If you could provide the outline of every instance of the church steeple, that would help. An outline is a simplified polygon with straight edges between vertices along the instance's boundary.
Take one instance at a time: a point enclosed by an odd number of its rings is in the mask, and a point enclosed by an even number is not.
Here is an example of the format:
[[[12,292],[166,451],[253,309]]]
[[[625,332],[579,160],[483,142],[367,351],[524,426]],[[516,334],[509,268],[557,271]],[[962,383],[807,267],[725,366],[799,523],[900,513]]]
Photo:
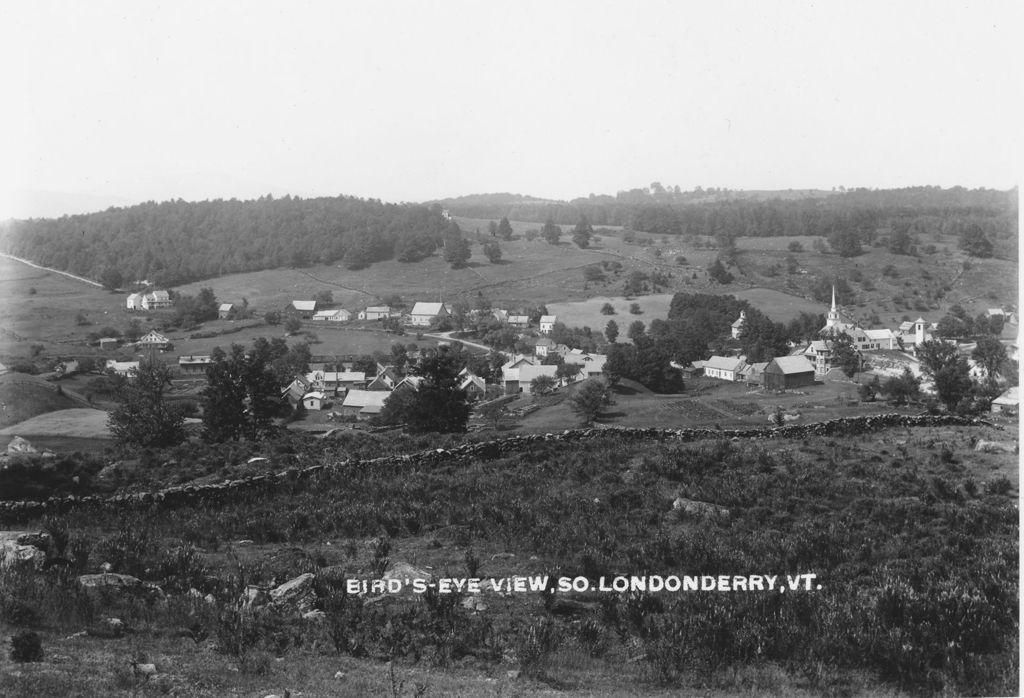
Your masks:
[[[827,317],[826,328],[830,328],[836,326],[839,322],[839,314],[837,309],[835,291],[835,287],[833,284],[832,291],[832,302],[830,311]]]

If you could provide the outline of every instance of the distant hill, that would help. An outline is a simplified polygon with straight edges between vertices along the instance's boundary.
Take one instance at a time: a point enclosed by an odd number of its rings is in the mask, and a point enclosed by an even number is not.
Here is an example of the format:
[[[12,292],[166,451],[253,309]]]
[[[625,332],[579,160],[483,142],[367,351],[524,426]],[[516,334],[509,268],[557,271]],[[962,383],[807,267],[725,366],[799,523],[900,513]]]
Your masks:
[[[0,427],[6,427],[22,422],[38,415],[60,410],[82,407],[78,403],[68,396],[58,393],[57,385],[35,376],[22,373],[10,372],[0,376]]]

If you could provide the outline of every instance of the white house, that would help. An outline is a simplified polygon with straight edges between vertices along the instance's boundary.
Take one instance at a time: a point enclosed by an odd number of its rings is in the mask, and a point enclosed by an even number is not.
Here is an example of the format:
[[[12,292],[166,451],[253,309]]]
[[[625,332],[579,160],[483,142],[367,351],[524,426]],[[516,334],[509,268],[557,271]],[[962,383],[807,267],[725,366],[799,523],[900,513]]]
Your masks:
[[[529,315],[508,315],[508,324],[513,327],[521,328],[525,328],[529,327]]]
[[[180,356],[178,359],[179,370],[184,375],[200,375],[205,373],[207,369],[213,362],[212,357],[208,355],[201,355],[193,356]]]
[[[351,318],[351,313],[344,309],[331,309],[327,310],[320,310],[315,312],[312,318],[313,321],[334,322],[348,322]]]
[[[290,313],[295,314],[302,318],[307,319],[311,318],[316,311],[317,307],[317,300],[293,300],[287,308]]]
[[[390,318],[392,314],[392,310],[390,306],[371,306],[358,313],[358,320],[380,320]]]
[[[1013,386],[1008,389],[998,397],[993,400],[991,404],[991,412],[996,413],[1006,411],[1016,411],[1019,406],[1019,390],[1018,386]]]
[[[234,305],[230,303],[225,303],[218,306],[218,319],[227,319],[234,307]]]
[[[713,356],[704,362],[704,374],[708,377],[729,381],[735,381],[742,378],[741,372],[746,365],[745,357],[740,357]]]
[[[170,342],[167,338],[153,329],[137,341],[138,347],[144,349],[150,348],[163,350],[170,346]]]
[[[114,360],[107,360],[105,366],[106,370],[111,371],[121,376],[128,376],[133,372],[138,370],[140,363],[139,361],[122,362]]]
[[[409,324],[416,326],[430,326],[439,318],[448,316],[449,314],[443,303],[416,302],[409,316]]]
[[[553,331],[554,326],[557,321],[557,315],[542,315],[540,319],[539,326],[540,332],[544,334],[548,334]]]
[[[165,309],[173,306],[173,302],[170,297],[169,292],[165,290],[158,290],[144,295],[141,302],[142,308],[146,310]]]
[[[545,357],[554,352],[556,344],[553,340],[547,337],[539,337],[534,342],[534,348],[536,356],[541,357]]]
[[[326,397],[323,392],[316,391],[312,391],[303,395],[302,402],[303,406],[308,410],[314,410],[318,411],[322,409],[326,401]]]
[[[507,368],[503,367],[502,372],[503,389],[506,394],[521,392],[525,394],[531,394],[531,381],[538,376],[545,375],[557,380],[556,375],[558,367],[553,365],[534,365],[523,359],[514,363],[514,367]]]
[[[143,309],[143,294],[139,293],[131,293],[126,300],[126,306],[127,310],[135,311]]]
[[[882,349],[887,350],[891,350],[898,349],[898,345],[897,338],[894,332],[887,328],[882,329],[873,329],[863,330],[866,340],[863,346],[856,347],[863,351],[878,350]]]

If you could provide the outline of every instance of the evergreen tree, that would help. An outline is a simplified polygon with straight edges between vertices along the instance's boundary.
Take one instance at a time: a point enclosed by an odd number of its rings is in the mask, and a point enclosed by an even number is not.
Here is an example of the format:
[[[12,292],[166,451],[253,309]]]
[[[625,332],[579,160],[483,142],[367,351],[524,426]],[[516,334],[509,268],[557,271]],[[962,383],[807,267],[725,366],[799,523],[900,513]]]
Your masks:
[[[483,251],[485,255],[492,264],[497,264],[501,259],[503,253],[497,240],[489,240],[483,244]]]
[[[446,236],[444,246],[444,260],[449,263],[453,269],[457,269],[465,267],[471,256],[471,249],[467,240],[460,233],[456,234],[450,234]]]
[[[230,355],[217,348],[211,355],[212,363],[207,370],[208,385],[202,393],[206,401],[203,419],[205,439],[209,441],[238,440],[245,437],[254,441],[273,433],[273,418],[281,412],[283,405],[278,378],[273,368],[274,346],[269,342],[257,340],[252,349],[246,353],[241,345],[232,345]]]
[[[513,230],[507,217],[502,217],[499,222],[497,228],[497,236],[503,240],[511,240],[513,234]]]
[[[619,329],[617,323],[613,320],[609,320],[604,331],[604,333],[609,343],[615,344],[619,333]]]
[[[458,351],[445,346],[421,358],[411,372],[422,378],[418,390],[403,390],[387,399],[380,420],[391,425],[404,423],[409,431],[414,433],[435,432],[448,433],[465,432],[470,410],[466,392],[458,387],[458,375],[466,363],[466,357]]]
[[[586,216],[582,215],[580,219],[574,228],[572,238],[573,242],[580,248],[586,248],[590,245],[590,240],[593,234],[593,230]]]
[[[549,244],[554,245],[558,243],[562,233],[562,229],[549,216],[542,229],[541,234]]]

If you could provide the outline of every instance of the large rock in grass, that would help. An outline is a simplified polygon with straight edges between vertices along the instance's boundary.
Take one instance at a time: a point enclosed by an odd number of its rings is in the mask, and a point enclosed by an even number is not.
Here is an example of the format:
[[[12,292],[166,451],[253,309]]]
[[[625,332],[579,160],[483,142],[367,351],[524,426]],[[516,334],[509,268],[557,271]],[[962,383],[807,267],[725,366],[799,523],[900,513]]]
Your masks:
[[[315,575],[311,573],[304,573],[270,591],[269,595],[272,602],[277,604],[294,606],[303,611],[310,610],[316,597],[313,587]]]
[[[677,511],[682,516],[706,519],[729,518],[730,512],[727,508],[711,503],[679,497],[673,503],[673,509]]]
[[[111,573],[81,575],[78,579],[78,584],[84,590],[90,593],[100,594],[107,593],[118,595],[137,595],[155,599],[161,599],[165,597],[163,590],[153,584],[144,582],[131,575]]]
[[[16,566],[26,565],[36,569],[41,569],[46,561],[46,554],[44,550],[48,545],[49,538],[47,534],[22,531],[1,531],[0,536],[0,569],[5,569]]]

